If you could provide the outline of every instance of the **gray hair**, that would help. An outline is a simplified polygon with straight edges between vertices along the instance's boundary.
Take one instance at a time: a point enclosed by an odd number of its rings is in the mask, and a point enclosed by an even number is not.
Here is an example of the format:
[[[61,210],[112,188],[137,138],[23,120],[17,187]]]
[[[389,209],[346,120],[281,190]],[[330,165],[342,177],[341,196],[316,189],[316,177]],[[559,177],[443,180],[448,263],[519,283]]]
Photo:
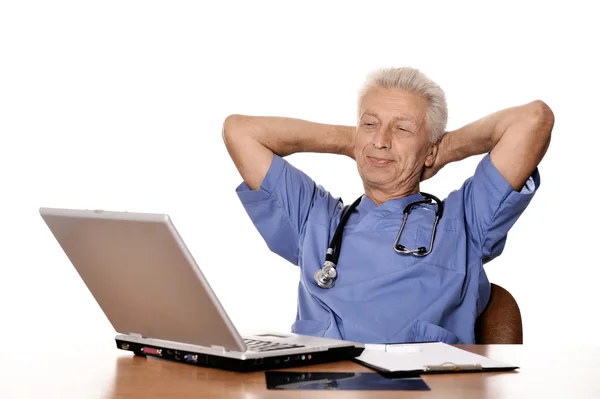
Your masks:
[[[427,101],[429,105],[427,113],[427,126],[429,130],[428,134],[430,142],[434,143],[441,139],[445,132],[448,116],[447,104],[444,91],[439,86],[423,73],[416,69],[408,67],[400,68],[382,68],[370,73],[359,93],[359,107],[367,93],[372,87],[379,87],[389,89],[399,89],[422,95]]]

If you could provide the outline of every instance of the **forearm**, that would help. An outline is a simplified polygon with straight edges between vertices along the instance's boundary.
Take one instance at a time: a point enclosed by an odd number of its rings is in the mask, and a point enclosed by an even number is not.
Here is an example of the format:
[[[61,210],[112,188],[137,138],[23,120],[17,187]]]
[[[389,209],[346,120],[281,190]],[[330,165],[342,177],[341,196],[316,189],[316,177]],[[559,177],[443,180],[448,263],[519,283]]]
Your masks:
[[[258,189],[270,167],[274,154],[282,157],[299,152],[307,152],[341,154],[352,157],[355,128],[350,126],[328,125],[293,118],[232,115],[225,120],[223,127],[222,136],[228,151],[237,169],[250,189]]]
[[[482,154],[491,151],[500,140],[506,130],[517,121],[523,114],[525,110],[525,105],[508,108],[493,113],[466,125],[456,130],[447,132],[443,137],[440,143],[440,156],[444,164],[462,160],[471,156]]]
[[[470,156],[490,152],[490,158],[500,172],[515,190],[519,190],[543,157],[548,147],[554,122],[554,115],[548,106],[541,101],[534,101],[526,104],[505,109],[491,114],[473,122],[457,130],[448,132],[440,142],[439,151],[440,161],[444,164],[461,160]]]
[[[313,122],[300,119],[283,117],[252,116],[234,115],[228,118],[225,124],[227,130],[227,125],[239,135],[247,139],[255,140],[276,154],[282,157],[300,152],[327,153],[345,155],[352,157],[354,132],[356,128],[352,126],[332,125]]]

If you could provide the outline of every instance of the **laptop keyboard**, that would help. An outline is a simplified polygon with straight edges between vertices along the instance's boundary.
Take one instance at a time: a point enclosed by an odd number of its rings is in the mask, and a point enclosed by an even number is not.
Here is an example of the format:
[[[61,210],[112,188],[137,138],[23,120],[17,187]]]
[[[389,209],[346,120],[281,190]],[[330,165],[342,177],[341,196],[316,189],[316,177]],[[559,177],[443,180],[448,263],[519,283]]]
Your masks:
[[[244,340],[248,350],[260,352],[296,348],[304,347],[304,345],[299,345],[268,341],[257,340],[244,338]]]

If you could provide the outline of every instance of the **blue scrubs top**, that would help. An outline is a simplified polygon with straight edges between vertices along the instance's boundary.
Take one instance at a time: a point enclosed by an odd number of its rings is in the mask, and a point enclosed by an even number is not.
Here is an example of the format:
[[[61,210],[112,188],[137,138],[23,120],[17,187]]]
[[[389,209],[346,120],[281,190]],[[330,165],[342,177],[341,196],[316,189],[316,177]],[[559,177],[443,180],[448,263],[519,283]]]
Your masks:
[[[479,163],[473,176],[467,179],[460,189],[451,192],[444,201],[444,214],[438,226],[432,253],[423,257],[395,253],[393,245],[401,223],[405,206],[423,198],[420,194],[390,200],[378,206],[365,195],[345,226],[340,256],[337,265],[338,276],[333,289],[322,289],[315,283],[314,274],[323,264],[327,248],[339,222],[344,205],[341,199],[333,196],[304,173],[276,154],[260,188],[252,191],[243,181],[235,192],[270,250],[301,268],[296,319],[291,332],[368,343],[387,343],[440,341],[450,344],[475,343],[474,330],[475,321],[489,300],[490,284],[483,268],[484,264],[502,253],[509,230],[528,205],[540,184],[538,168],[534,171],[520,192],[516,192],[500,174],[486,154]],[[409,215],[400,243],[409,249],[429,245],[436,207],[435,203],[416,207]]]

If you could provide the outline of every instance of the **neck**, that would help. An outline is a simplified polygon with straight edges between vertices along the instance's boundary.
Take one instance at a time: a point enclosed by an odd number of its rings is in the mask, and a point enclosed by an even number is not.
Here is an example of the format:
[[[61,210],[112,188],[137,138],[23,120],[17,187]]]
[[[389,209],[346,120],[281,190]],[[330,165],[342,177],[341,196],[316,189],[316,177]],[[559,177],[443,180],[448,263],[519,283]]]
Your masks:
[[[378,206],[379,206],[389,200],[406,197],[410,195],[418,193],[420,190],[419,184],[417,182],[415,185],[408,187],[404,187],[400,189],[397,189],[392,192],[383,189],[365,186],[365,195],[369,198]]]

